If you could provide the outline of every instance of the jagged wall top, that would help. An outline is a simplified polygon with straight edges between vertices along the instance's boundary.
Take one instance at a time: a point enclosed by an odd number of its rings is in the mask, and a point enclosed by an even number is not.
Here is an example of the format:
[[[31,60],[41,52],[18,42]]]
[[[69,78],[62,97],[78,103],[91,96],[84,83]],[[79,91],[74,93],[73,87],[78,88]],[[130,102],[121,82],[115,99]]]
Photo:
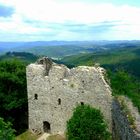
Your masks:
[[[96,73],[97,75],[97,72],[99,76],[102,80],[105,86],[110,93],[111,95],[111,89],[105,78],[105,76],[106,70],[103,68],[99,66],[101,65],[89,66],[81,66],[75,67],[71,69],[70,69],[66,66],[62,64],[58,64],[54,62],[49,58],[48,57],[45,57],[38,59],[36,63],[32,64],[31,64],[27,67],[30,67],[32,70],[32,74],[30,72],[30,74],[35,76],[40,75],[44,76],[48,76],[53,77],[54,80],[64,79],[64,81],[66,77],[70,76],[74,76],[77,74],[75,73],[83,74],[84,71],[88,77],[88,73]],[[49,72],[51,73],[49,76]],[[53,75],[52,73],[53,70]]]
[[[46,75],[50,74],[49,73],[50,68],[51,69],[53,63],[52,60],[47,57],[42,57],[44,58],[38,59],[36,63],[39,64],[41,64],[45,67],[46,71]]]
[[[99,64],[91,67],[92,66],[80,66],[70,69],[66,66],[62,64],[57,64],[51,60],[51,59],[47,57],[43,57],[43,58],[38,59],[36,63],[35,64],[31,64],[31,67],[32,65],[35,69],[35,65],[37,69],[37,65],[41,65],[45,68],[46,74],[45,72],[45,76],[48,76],[49,74],[50,69],[54,66],[57,67],[61,67],[68,70],[68,72],[73,71],[75,68],[78,73],[79,70],[83,71],[88,72],[91,70],[94,70],[99,72],[102,76],[103,80],[106,80],[103,78],[106,72],[104,68],[100,67],[100,65]],[[105,81],[104,82],[107,84]]]

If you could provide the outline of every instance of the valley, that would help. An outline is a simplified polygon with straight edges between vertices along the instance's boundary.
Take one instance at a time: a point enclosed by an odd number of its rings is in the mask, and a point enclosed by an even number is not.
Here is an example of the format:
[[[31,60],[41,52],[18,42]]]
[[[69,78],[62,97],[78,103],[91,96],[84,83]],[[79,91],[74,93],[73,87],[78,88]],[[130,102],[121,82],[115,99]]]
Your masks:
[[[138,108],[140,113],[140,96],[139,92],[140,82],[140,41],[102,41],[100,42],[57,42],[49,42],[47,47],[44,45],[40,47],[36,47],[40,44],[37,43],[37,46],[32,43],[27,47],[11,46],[11,48],[7,47],[0,47],[1,53],[0,57],[1,67],[1,75],[0,80],[2,85],[0,89],[1,101],[5,99],[6,95],[6,103],[0,102],[5,105],[2,107],[7,111],[7,115],[4,114],[4,112],[1,112],[1,117],[5,117],[5,121],[11,121],[13,124],[13,128],[17,130],[16,135],[24,132],[27,128],[27,95],[25,72],[25,68],[28,64],[36,62],[38,58],[45,56],[52,58],[55,63],[64,64],[70,68],[81,66],[95,66],[99,64],[107,70],[107,80],[109,77],[109,82],[113,92],[113,96],[115,97],[124,95],[130,98],[134,105]],[[21,84],[23,85],[24,93],[21,93],[22,96],[17,95],[21,88],[17,90],[16,86]],[[15,115],[11,113],[16,111],[21,113],[20,117],[15,117]],[[15,100],[20,99],[18,104],[14,104],[11,99],[14,96]],[[14,73],[10,71],[14,70],[14,66],[17,70],[16,74],[13,78]],[[4,84],[4,79],[6,83],[12,83],[12,89],[8,84]],[[21,120],[22,127],[15,121]],[[23,115],[19,110],[24,110]],[[11,118],[9,117],[11,114]]]

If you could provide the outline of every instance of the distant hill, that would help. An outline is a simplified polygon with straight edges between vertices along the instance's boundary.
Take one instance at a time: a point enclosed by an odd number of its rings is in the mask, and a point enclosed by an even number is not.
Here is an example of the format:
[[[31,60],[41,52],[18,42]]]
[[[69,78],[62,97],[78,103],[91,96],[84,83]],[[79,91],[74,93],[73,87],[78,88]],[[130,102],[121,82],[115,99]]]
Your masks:
[[[32,53],[36,55],[43,55],[48,56],[54,58],[61,58],[67,56],[81,53],[84,54],[84,53],[97,52],[106,51],[114,49],[122,48],[129,47],[127,48],[136,47],[140,45],[140,41],[36,41],[34,42],[0,42],[0,54],[3,54],[9,51],[22,52],[27,52]]]
[[[140,77],[140,41],[47,41],[41,42],[37,41],[39,42],[6,42],[8,43],[0,42],[0,52],[1,51],[9,49],[10,51],[2,55],[0,55],[0,60],[9,59],[15,59],[15,58],[19,59],[28,63],[36,61],[38,58],[38,56],[47,56],[57,60],[59,60],[55,62],[62,63],[63,63],[71,67],[79,65],[92,65],[95,63],[99,63],[104,67],[107,69],[116,70],[114,69],[122,68],[139,77]],[[3,46],[2,48],[1,46],[2,44]],[[61,58],[61,61],[60,59],[56,58]],[[38,45],[43,45],[41,46]],[[17,50],[15,51],[12,50]]]
[[[136,76],[140,78],[140,46],[136,47],[128,47],[119,49],[115,49],[110,51],[103,52],[93,53],[80,54],[71,56],[65,57],[61,60],[64,64],[72,66],[85,65],[91,66],[92,65],[95,63],[99,63],[104,67],[107,69],[115,70],[118,69],[124,69]]]
[[[28,63],[35,62],[38,58],[39,57],[35,55],[30,53],[24,52],[9,52],[5,53],[5,54],[0,56],[0,60],[5,60],[18,59],[22,61],[23,61],[28,64]]]
[[[0,42],[0,54],[3,54],[9,51],[13,51],[17,49],[15,48],[18,48],[24,44],[26,42]]]

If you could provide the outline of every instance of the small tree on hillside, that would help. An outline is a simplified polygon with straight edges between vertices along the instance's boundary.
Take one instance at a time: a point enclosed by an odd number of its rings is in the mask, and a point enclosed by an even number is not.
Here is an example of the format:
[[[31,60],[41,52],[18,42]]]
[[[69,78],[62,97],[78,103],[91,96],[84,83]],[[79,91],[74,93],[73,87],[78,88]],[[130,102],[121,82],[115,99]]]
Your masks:
[[[110,134],[107,130],[107,126],[103,119],[103,116],[100,110],[93,108],[88,105],[80,105],[75,108],[73,115],[69,121],[67,123],[67,134],[68,140],[109,140],[110,138]]]

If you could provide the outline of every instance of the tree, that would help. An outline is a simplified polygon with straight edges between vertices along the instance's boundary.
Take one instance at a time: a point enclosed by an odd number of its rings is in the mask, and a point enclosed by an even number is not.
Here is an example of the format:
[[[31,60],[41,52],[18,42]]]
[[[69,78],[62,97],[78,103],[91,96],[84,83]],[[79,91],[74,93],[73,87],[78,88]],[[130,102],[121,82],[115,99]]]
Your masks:
[[[78,105],[75,109],[71,118],[67,123],[67,134],[68,140],[109,140],[110,138],[110,134],[107,130],[107,126],[103,119],[103,116],[100,110],[93,108],[88,105]]]
[[[119,70],[115,73],[111,73],[110,79],[111,81],[111,86],[113,90],[113,93],[120,95],[126,95],[130,94],[135,90],[136,86],[135,82],[132,76],[123,70]]]
[[[0,140],[14,140],[14,136],[15,138],[14,133],[15,132],[11,127],[11,123],[9,122],[5,123],[7,122],[4,122],[3,118],[0,118]]]
[[[111,84],[111,87],[113,91],[113,95],[124,95],[130,98],[135,106],[138,107],[139,113],[140,111],[140,81],[139,81],[132,75],[123,70],[119,70],[117,71],[113,73],[114,72],[109,72],[109,76]]]
[[[8,61],[1,61],[0,64],[0,111],[0,117],[3,117],[6,121],[10,121],[13,125],[13,126],[16,130],[21,131],[21,125],[23,129],[28,126],[25,126],[25,120],[27,120],[27,117],[24,116],[27,114],[27,99],[26,80],[26,67],[24,63],[20,61],[16,60],[10,60]]]

